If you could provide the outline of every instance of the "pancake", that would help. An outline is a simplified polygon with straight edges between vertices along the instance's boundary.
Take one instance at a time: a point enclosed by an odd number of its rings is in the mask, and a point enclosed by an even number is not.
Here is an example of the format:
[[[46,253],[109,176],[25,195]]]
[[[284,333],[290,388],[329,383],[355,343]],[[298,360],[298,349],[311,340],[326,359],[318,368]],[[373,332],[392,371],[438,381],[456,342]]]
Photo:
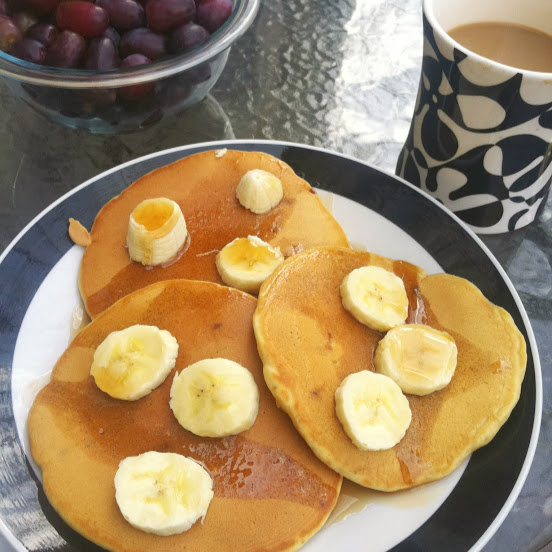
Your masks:
[[[255,297],[214,283],[180,280],[159,282],[125,297],[92,322],[77,335],[55,366],[50,382],[37,396],[27,421],[32,455],[42,471],[43,488],[53,507],[70,526],[90,540],[106,549],[121,552],[207,551],[295,551],[322,526],[336,503],[342,478],[318,460],[295,430],[288,417],[276,405],[264,382],[252,327],[252,316],[257,303]],[[138,323],[156,325],[171,332],[179,342],[176,372],[203,358],[223,357],[240,363],[252,372],[260,392],[259,414],[252,428],[236,436],[221,438],[200,438],[184,430],[176,420],[169,406],[169,393],[175,371],[151,394],[135,402],[116,400],[99,390],[89,373],[94,351],[109,333]],[[198,522],[187,532],[177,535],[160,537],[137,530],[124,520],[115,502],[114,475],[121,460],[150,450],[179,453],[203,462],[214,479],[214,495],[203,523]]]
[[[526,364],[525,341],[507,312],[489,302],[474,285],[463,279],[447,274],[426,275],[421,269],[403,262],[389,260],[369,253],[340,248],[321,248],[302,253],[284,262],[262,286],[254,319],[254,328],[260,354],[264,364],[265,379],[279,406],[286,412],[311,448],[322,461],[345,477],[363,486],[382,491],[404,489],[441,478],[451,472],[473,451],[489,442],[504,423],[518,400]],[[383,335],[371,330],[354,319],[343,307],[339,290],[340,282],[353,269],[371,264],[390,269],[403,279],[409,299],[408,323],[423,323],[452,335],[458,347],[458,361],[455,374],[447,388],[423,397],[407,395],[412,413],[412,422],[403,439],[391,449],[379,451],[360,451],[350,440],[336,416],[334,394],[343,379],[351,373],[366,369],[375,370],[372,361],[376,346]]]
[[[285,257],[311,247],[326,245],[349,246],[344,232],[310,185],[296,175],[288,165],[266,153],[254,152],[228,151],[223,155],[218,155],[213,150],[187,157],[143,176],[104,206],[97,216],[91,230],[91,243],[84,252],[79,275],[79,287],[88,314],[93,318],[125,295],[157,281],[182,278],[223,283],[215,267],[215,256],[220,249],[237,237],[256,235],[274,247],[279,246]],[[176,262],[164,267],[158,266],[147,269],[139,263],[131,261],[125,246],[129,215],[144,198],[166,197],[178,203],[185,218],[190,238],[189,247]],[[237,186],[242,176],[251,169],[262,169],[272,173],[282,180],[284,196],[281,202],[266,214],[255,214],[241,206],[235,196]]]

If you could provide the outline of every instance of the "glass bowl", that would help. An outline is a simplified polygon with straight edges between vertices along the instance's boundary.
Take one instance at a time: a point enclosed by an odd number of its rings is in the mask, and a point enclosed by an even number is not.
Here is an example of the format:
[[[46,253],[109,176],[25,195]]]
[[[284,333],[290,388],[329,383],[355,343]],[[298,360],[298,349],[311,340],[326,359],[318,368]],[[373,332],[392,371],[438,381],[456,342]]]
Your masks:
[[[10,90],[37,111],[56,122],[72,128],[82,129],[99,134],[113,134],[139,130],[192,106],[202,100],[217,81],[225,66],[231,46],[247,29],[253,21],[258,10],[260,0],[233,0],[233,10],[229,19],[204,43],[184,53],[172,56],[144,65],[101,72],[81,69],[67,69],[37,65],[19,59],[0,51],[0,72]],[[153,89],[142,97],[130,99],[116,92],[119,88],[143,83],[153,83]]]

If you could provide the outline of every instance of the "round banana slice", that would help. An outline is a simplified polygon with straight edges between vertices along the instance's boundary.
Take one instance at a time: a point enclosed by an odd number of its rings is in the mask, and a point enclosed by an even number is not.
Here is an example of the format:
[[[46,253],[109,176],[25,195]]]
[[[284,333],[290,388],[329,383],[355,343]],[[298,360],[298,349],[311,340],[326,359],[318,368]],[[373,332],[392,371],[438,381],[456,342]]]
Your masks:
[[[136,456],[128,457],[121,461],[114,479],[116,501],[123,516],[131,525],[143,531],[163,536],[185,532],[199,519],[205,517],[213,494],[213,480],[207,471],[198,463],[192,459],[175,453],[163,453],[151,451]]]
[[[279,204],[283,196],[283,188],[280,179],[271,173],[260,169],[254,169],[247,172],[241,179],[236,190],[236,196],[241,205],[256,214],[261,214],[266,213]]]
[[[345,431],[359,450],[370,450],[374,451],[392,448],[403,438],[410,424],[412,415],[408,401],[398,385],[389,377],[366,370],[348,375],[341,383],[335,393],[336,413]]]
[[[91,369],[91,374],[100,389],[114,398],[133,401],[145,396],[162,383],[175,365],[178,352],[178,342],[167,330],[160,330],[157,326],[135,325],[122,330],[110,333],[95,351]]]
[[[255,236],[249,236],[245,238],[237,238],[225,246],[216,256],[216,267],[223,282],[229,286],[236,288],[251,294],[257,294],[262,284],[269,275],[284,261],[284,257],[279,248],[273,248],[266,242]]]
[[[379,343],[374,358],[374,363],[378,372],[391,378],[399,385],[403,392],[423,396],[443,388],[450,383],[455,371],[457,360],[457,348],[454,340],[448,333],[434,329],[428,326],[419,324],[406,324],[392,328]]]
[[[377,331],[386,331],[400,324],[404,323],[408,315],[408,300],[403,280],[393,273],[378,266],[365,266],[356,269],[349,273],[343,280],[340,287],[343,306],[360,322]]]
[[[231,360],[221,358],[203,359],[187,367],[175,376],[170,393],[170,406],[177,420],[187,430],[201,437],[221,437],[237,434],[252,427],[258,414],[259,392],[251,372],[241,365]]]
[[[130,258],[147,266],[155,266],[172,260],[183,246],[188,233],[184,217],[178,203],[166,198],[155,198],[142,201],[130,215],[126,242]]]

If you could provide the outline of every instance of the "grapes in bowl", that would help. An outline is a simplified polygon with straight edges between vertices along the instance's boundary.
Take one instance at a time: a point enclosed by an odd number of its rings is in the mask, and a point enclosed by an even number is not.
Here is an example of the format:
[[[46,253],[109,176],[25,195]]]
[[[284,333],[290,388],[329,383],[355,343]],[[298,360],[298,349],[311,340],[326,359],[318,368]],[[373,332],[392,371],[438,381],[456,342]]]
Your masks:
[[[53,120],[67,126],[105,134],[134,131],[148,126],[195,104],[207,94],[219,77],[226,63],[231,46],[250,26],[258,9],[259,0],[0,0],[0,72],[9,88],[33,108]]]

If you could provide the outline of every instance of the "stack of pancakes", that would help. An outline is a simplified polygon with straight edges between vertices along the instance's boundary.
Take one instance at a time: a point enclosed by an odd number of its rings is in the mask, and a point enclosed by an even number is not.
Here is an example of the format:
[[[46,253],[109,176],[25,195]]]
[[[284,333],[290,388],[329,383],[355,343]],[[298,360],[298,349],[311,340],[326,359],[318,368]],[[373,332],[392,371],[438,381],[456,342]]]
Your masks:
[[[144,176],[103,208],[95,221],[79,275],[81,294],[93,321],[74,340],[53,369],[51,381],[37,396],[28,420],[31,453],[42,470],[44,489],[55,510],[78,532],[106,549],[117,551],[166,550],[296,550],[321,528],[335,505],[343,476],[370,488],[391,491],[438,479],[451,471],[473,450],[489,441],[505,421],[519,397],[526,361],[524,340],[506,312],[488,302],[470,282],[448,275],[429,275],[413,265],[350,249],[343,231],[311,187],[282,162],[266,154],[229,151],[221,155],[211,151],[195,155]],[[354,268],[371,264],[390,269],[403,279],[409,298],[409,322],[424,323],[452,334],[458,346],[458,367],[450,386],[427,397],[408,396],[414,419],[403,440],[389,451],[370,452],[357,450],[345,433],[335,414],[334,391],[347,374],[372,367],[373,352],[382,335],[358,323],[342,306],[338,288],[344,276]],[[258,419],[250,430],[224,439],[199,438],[181,428],[167,406],[172,375],[147,397],[131,403],[110,398],[96,387],[89,373],[94,350],[109,333],[136,324],[149,324],[171,331],[180,344],[175,373],[201,358],[228,357],[248,368],[254,376],[261,394]],[[214,478],[214,497],[204,521],[178,536],[160,537],[141,532],[124,521],[115,501],[113,477],[121,459],[151,450],[176,452],[202,461]],[[190,248],[175,264],[150,270],[129,260],[125,240],[129,214],[142,199],[164,196],[177,201],[183,211],[191,237]],[[259,299],[221,285],[214,261],[215,253],[234,238],[253,234],[281,249],[287,259],[261,287]],[[284,200],[266,215],[255,215],[240,207],[234,191],[243,173],[257,167],[271,172],[283,180]]]

